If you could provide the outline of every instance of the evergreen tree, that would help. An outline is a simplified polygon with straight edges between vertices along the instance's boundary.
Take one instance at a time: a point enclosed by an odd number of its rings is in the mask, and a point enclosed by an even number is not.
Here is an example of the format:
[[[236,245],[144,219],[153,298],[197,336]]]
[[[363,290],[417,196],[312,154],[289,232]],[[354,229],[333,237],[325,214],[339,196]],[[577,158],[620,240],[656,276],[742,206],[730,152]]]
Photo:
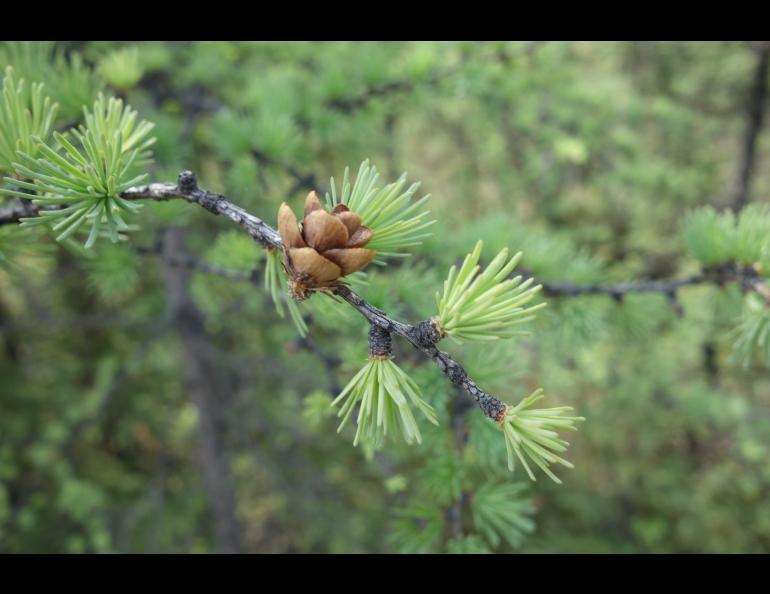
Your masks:
[[[770,353],[770,217],[761,143],[770,51],[767,43],[256,43],[248,42],[63,44],[6,41],[0,48],[4,76],[0,118],[0,374],[0,551],[377,551],[466,553],[527,551],[765,551],[770,545],[770,514],[762,503],[770,481],[765,461]],[[424,180],[429,196],[404,172],[405,167]]]

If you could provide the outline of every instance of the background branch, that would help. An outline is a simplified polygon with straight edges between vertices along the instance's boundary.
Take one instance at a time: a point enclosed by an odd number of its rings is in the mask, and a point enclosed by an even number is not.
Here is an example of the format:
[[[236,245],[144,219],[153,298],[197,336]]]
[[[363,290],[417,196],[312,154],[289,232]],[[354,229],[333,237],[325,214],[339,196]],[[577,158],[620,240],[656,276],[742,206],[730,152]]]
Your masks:
[[[756,61],[752,83],[747,103],[746,120],[746,127],[741,148],[739,170],[734,182],[730,198],[730,205],[733,211],[738,212],[744,207],[748,200],[751,180],[756,158],[757,137],[762,127],[765,115],[767,98],[768,74],[770,67],[770,41],[763,41],[758,44],[756,51]]]

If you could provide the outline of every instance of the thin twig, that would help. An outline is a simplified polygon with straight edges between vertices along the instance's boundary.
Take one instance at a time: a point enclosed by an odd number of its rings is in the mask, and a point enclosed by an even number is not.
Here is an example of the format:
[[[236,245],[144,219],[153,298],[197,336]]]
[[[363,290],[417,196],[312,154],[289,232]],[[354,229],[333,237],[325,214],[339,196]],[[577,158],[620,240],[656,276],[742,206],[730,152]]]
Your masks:
[[[770,288],[763,280],[757,268],[734,262],[728,262],[723,264],[706,267],[699,273],[680,279],[656,280],[645,280],[613,284],[597,284],[579,285],[571,283],[562,283],[538,281],[543,287],[543,291],[547,294],[560,297],[575,297],[583,295],[607,295],[620,302],[626,295],[636,293],[657,293],[667,296],[676,306],[677,300],[677,293],[682,287],[705,284],[723,286],[730,282],[737,282],[744,292],[754,291],[758,294],[770,305]]]

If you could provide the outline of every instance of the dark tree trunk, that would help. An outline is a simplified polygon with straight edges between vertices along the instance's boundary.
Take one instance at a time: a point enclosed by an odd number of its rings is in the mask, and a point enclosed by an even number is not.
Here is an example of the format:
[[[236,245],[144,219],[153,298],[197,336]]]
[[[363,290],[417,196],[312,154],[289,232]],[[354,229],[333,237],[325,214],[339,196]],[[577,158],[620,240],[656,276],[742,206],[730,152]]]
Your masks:
[[[190,299],[188,290],[190,275],[188,267],[173,265],[170,260],[186,256],[181,228],[172,228],[165,231],[163,246],[165,282],[170,313],[175,328],[181,341],[184,379],[185,387],[198,411],[199,419],[199,432],[198,441],[200,461],[213,519],[217,550],[224,553],[236,553],[240,551],[240,528],[236,513],[236,500],[223,438],[223,403],[228,401],[232,388],[215,350],[206,334],[203,314]]]

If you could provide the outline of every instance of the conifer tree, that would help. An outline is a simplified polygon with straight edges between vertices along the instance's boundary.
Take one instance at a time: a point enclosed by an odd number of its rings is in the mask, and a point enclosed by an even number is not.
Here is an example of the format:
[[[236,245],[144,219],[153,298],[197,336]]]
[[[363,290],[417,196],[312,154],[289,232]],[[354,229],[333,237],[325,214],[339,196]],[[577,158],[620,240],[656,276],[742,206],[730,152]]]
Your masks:
[[[753,401],[752,370],[770,366],[770,208],[748,200],[755,148],[744,150],[729,209],[720,210],[699,200],[715,182],[710,153],[694,156],[665,130],[719,137],[716,123],[695,131],[692,109],[678,94],[701,100],[685,86],[654,105],[640,98],[661,84],[645,66],[682,59],[665,44],[640,62],[627,103],[605,103],[619,75],[605,74],[606,90],[574,81],[582,57],[568,44],[332,44],[318,53],[322,74],[312,77],[300,66],[311,50],[299,44],[95,44],[79,48],[35,42],[6,42],[0,50],[4,72],[0,122],[0,290],[0,321],[41,307],[36,283],[58,277],[44,298],[63,311],[74,310],[85,336],[68,330],[32,360],[13,331],[3,335],[12,421],[4,420],[11,492],[0,491],[0,516],[10,537],[0,550],[39,546],[35,535],[58,514],[80,528],[74,538],[64,524],[54,540],[69,551],[131,550],[137,545],[114,536],[104,511],[111,500],[136,511],[137,475],[202,482],[212,519],[212,550],[261,550],[265,542],[246,542],[247,526],[289,526],[294,542],[264,537],[278,548],[466,553],[514,550],[536,540],[537,498],[555,502],[544,527],[550,531],[561,513],[577,526],[593,513],[572,493],[594,473],[616,476],[607,452],[630,464],[668,446],[665,438],[648,443],[635,424],[650,415],[650,432],[686,436],[696,466],[716,456],[704,427],[733,434],[748,465],[762,460],[765,419],[749,420]],[[392,154],[430,133],[426,126],[469,143],[477,179],[453,168],[444,140],[425,141],[446,177],[429,196],[398,165],[428,173],[430,157]],[[310,467],[317,476],[306,483],[335,498],[327,513],[294,519],[281,507],[303,508],[313,490],[290,489]],[[630,527],[641,547],[664,546],[666,527],[638,510]],[[636,511],[654,499],[629,481],[592,477]],[[160,551],[179,547],[181,526],[159,535],[147,515],[139,532]],[[139,471],[112,461],[114,478],[97,476],[102,451],[129,452]],[[677,366],[694,365],[684,352],[703,352],[704,380],[685,382]],[[761,70],[766,47],[723,47]],[[264,65],[258,85],[234,68],[209,68],[212,62]],[[685,518],[670,542],[683,551],[699,545]],[[176,489],[174,518],[195,514],[200,505]],[[664,191],[673,204],[653,214],[632,209]],[[186,445],[194,433],[200,442],[200,471],[185,465]],[[43,411],[56,388],[66,390],[55,425]],[[765,472],[734,497],[752,499],[770,482]],[[26,496],[29,480],[56,499],[54,508]],[[410,142],[395,144],[388,134],[366,135],[373,126],[397,127]],[[678,222],[651,249],[649,232],[664,219]],[[630,132],[636,120],[654,121],[649,137]],[[19,456],[30,434],[44,428],[26,459]],[[714,466],[733,482],[744,476],[727,463]],[[427,112],[437,96],[441,105],[424,125],[412,113]],[[497,189],[484,187],[485,167],[499,174]],[[565,453],[579,423],[586,442]],[[655,255],[677,260],[672,269],[656,270]],[[33,379],[22,362],[34,360],[44,369]],[[685,514],[680,500],[670,499],[665,513]],[[747,138],[756,140],[756,109],[750,113]],[[617,53],[632,60],[640,48],[630,43]],[[126,333],[100,331],[99,316]],[[346,513],[353,508],[366,518],[366,530]],[[712,503],[704,498],[695,513],[704,518]],[[733,535],[736,550],[757,546]],[[736,369],[728,380],[720,379],[720,365]],[[585,119],[585,105],[607,107]],[[541,197],[515,205],[509,195]],[[356,77],[343,67],[356,54]],[[709,78],[696,71],[688,79],[692,85]],[[747,92],[761,92],[757,74]],[[650,394],[671,414],[663,417]],[[64,361],[45,363],[52,351]]]

